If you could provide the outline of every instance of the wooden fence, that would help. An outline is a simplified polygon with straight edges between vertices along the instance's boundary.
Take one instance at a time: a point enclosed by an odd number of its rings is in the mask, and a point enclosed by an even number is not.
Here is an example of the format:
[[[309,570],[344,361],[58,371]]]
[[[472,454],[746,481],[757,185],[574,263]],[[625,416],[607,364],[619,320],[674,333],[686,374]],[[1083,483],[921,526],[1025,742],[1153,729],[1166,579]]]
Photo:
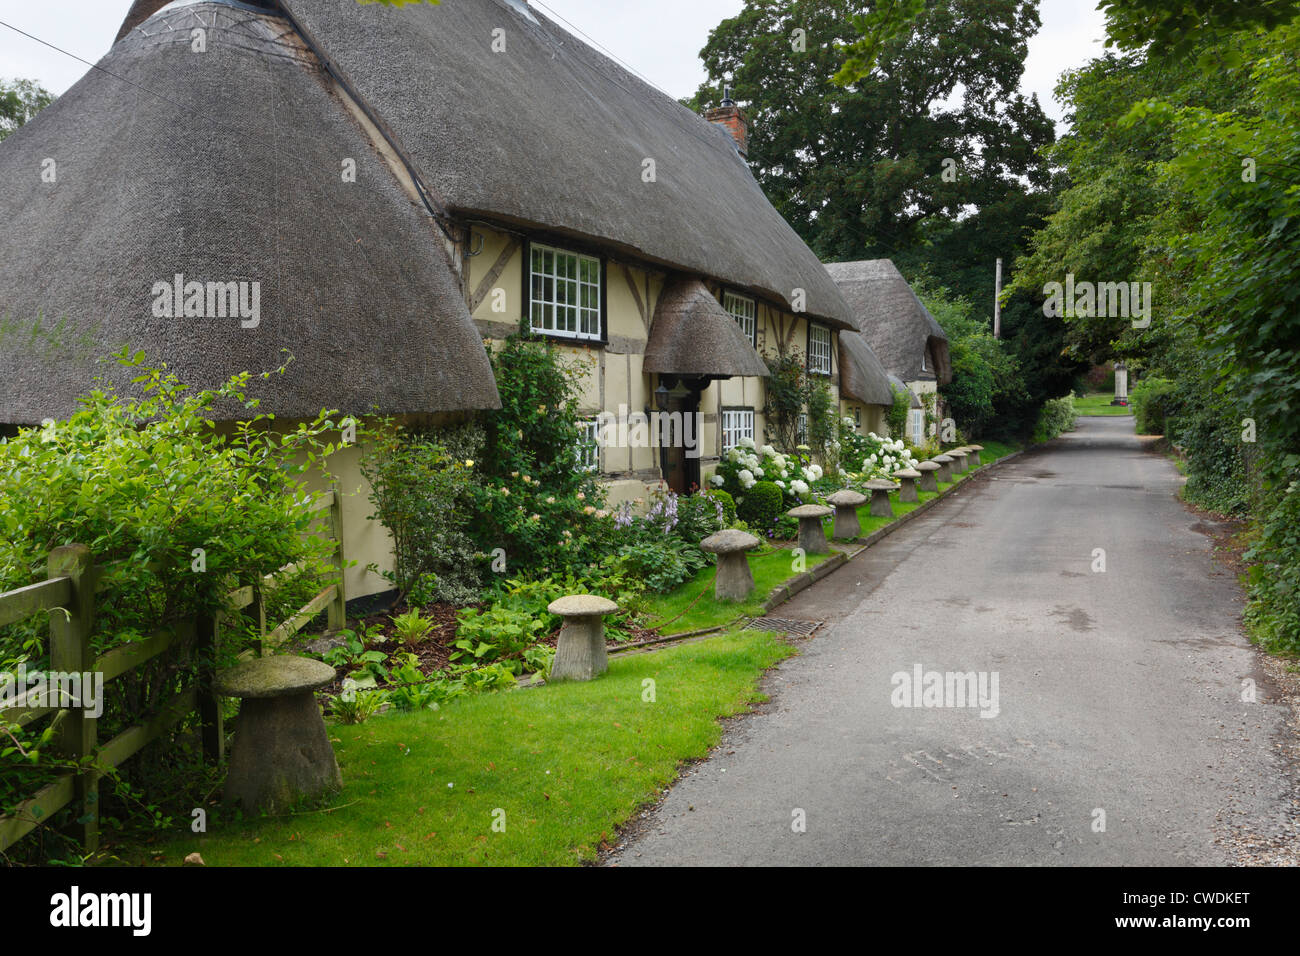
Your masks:
[[[98,745],[96,720],[82,706],[58,707],[28,704],[25,699],[0,710],[0,721],[25,727],[48,717],[55,728],[55,751],[61,759],[78,762],[78,768],[62,774],[0,819],[0,852],[68,805],[77,809],[76,834],[87,854],[97,849],[99,840],[98,783],[106,767],[116,767],[197,709],[205,757],[219,764],[224,758],[224,732],[220,699],[213,691],[214,668],[223,620],[203,617],[152,634],[146,639],[115,648],[96,658],[90,644],[97,595],[105,588],[89,548],[75,543],[55,549],[48,557],[47,580],[0,595],[0,628],[49,610],[50,656],[49,673],[102,675],[104,685],[163,653],[179,639],[193,639],[199,667],[195,685],[169,700],[153,714]],[[264,592],[288,567],[229,593],[234,609],[256,617],[259,636],[255,653],[265,655],[300,630],[323,610],[327,610],[329,630],[343,629],[346,619],[341,497],[336,488],[317,497],[310,506],[314,514],[327,509],[328,537],[334,544],[331,556],[337,578],[286,620],[267,632]]]

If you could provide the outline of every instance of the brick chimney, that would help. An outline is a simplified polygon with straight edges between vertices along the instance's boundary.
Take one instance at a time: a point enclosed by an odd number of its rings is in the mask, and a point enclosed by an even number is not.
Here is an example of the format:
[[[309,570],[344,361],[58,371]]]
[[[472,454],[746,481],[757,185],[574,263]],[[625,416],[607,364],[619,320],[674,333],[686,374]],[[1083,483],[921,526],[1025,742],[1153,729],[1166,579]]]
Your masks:
[[[724,90],[724,97],[720,106],[706,110],[704,117],[707,121],[726,127],[735,141],[736,148],[742,157],[747,157],[749,126],[747,119],[732,97],[731,87],[727,86]]]

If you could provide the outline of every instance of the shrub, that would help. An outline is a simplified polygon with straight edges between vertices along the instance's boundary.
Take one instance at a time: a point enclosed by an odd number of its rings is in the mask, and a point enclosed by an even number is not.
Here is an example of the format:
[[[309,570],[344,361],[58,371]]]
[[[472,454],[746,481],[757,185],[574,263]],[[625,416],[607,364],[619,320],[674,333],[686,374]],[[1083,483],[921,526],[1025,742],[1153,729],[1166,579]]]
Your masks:
[[[1076,424],[1073,394],[1046,401],[1040,414],[1034,435],[1035,441],[1047,441],[1067,431],[1073,430]]]
[[[837,432],[837,424],[828,378],[818,375],[810,378],[807,389],[808,440],[813,450],[820,455],[834,454],[835,450],[833,446]]]
[[[765,382],[765,396],[764,413],[768,440],[783,448],[794,448],[799,444],[798,420],[807,399],[808,386],[804,361],[795,349],[789,353],[767,360],[769,375]]]
[[[909,390],[900,390],[891,386],[893,394],[893,401],[886,413],[886,423],[888,434],[892,437],[901,439],[905,433],[907,421],[911,408],[911,394]]]
[[[385,577],[404,598],[416,588],[419,597],[434,596],[457,604],[474,600],[480,580],[481,561],[468,530],[475,517],[476,482],[473,458],[455,458],[429,434],[411,432],[386,419],[380,421],[362,457],[361,469],[371,486],[370,500],[375,509],[370,519],[382,522],[392,536],[394,548],[394,570],[381,572],[372,564],[371,571]]]
[[[801,454],[784,454],[767,444],[757,449],[751,439],[745,439],[724,455],[711,482],[714,487],[727,491],[738,506],[753,486],[761,480],[773,483],[782,491],[786,508],[793,507],[807,500],[810,494],[810,486],[824,476],[822,467],[805,459]]]
[[[580,441],[578,405],[584,370],[579,362],[570,362],[549,341],[532,339],[524,324],[490,355],[502,406],[485,417],[486,440],[480,468],[481,483],[473,532],[478,547],[485,553],[505,547],[511,571],[568,568],[576,566],[588,551],[589,538],[598,532],[593,519],[603,500],[595,475],[577,467]]]
[[[752,527],[766,531],[773,526],[777,518],[783,511],[784,499],[781,488],[770,481],[757,481],[737,502],[737,509],[739,517],[744,520]]]
[[[1225,514],[1243,513],[1249,508],[1251,494],[1240,436],[1239,416],[1215,404],[1184,407],[1177,416],[1169,418],[1174,439],[1186,455],[1188,479],[1183,491],[1185,497],[1203,507]]]
[[[324,435],[338,426],[324,413],[294,430],[278,430],[246,394],[249,373],[237,374],[217,388],[192,392],[165,368],[146,366],[144,353],[120,353],[116,360],[134,370],[138,396],[126,397],[109,388],[90,392],[67,420],[21,430],[0,442],[0,592],[46,579],[47,554],[59,545],[86,544],[101,569],[91,643],[94,654],[138,641],[155,630],[221,612],[238,615],[226,596],[233,586],[252,583],[288,564],[300,563],[297,579],[278,582],[277,598],[320,588],[328,544],[307,532],[318,514],[311,511],[303,473],[333,449]],[[184,628],[168,651],[106,685],[98,735],[104,741],[196,682],[198,661]],[[47,734],[15,729],[0,752],[0,814],[45,782],[57,765],[46,751]],[[48,669],[48,614],[0,628],[0,672],[10,672],[23,662],[31,670]],[[164,745],[135,758],[113,780],[142,779],[157,768],[164,752],[173,763],[184,755]],[[233,626],[226,632],[221,653],[231,658],[245,648],[251,634]],[[249,419],[230,430],[214,430],[211,421],[234,408],[246,411]],[[202,548],[203,570],[194,566]]]
[[[1248,573],[1251,590],[1251,600],[1247,610],[1246,619],[1265,648],[1274,653],[1300,654],[1300,481],[1292,480],[1281,495],[1275,497],[1263,511],[1259,523],[1259,538],[1245,556],[1253,562]]]
[[[1168,434],[1167,419],[1172,410],[1171,406],[1176,392],[1176,386],[1174,382],[1164,378],[1150,377],[1139,381],[1130,392],[1130,401],[1134,408],[1136,433],[1163,435]]]
[[[915,466],[918,462],[902,440],[884,438],[872,432],[865,436],[854,434],[847,438],[844,462],[847,471],[863,481],[872,478],[891,478],[895,472]]]

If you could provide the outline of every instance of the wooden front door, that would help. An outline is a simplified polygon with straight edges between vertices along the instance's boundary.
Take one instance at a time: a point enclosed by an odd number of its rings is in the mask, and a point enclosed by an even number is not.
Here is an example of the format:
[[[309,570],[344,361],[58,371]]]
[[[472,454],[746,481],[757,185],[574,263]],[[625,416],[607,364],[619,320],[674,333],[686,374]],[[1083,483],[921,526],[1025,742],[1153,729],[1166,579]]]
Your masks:
[[[689,390],[683,395],[670,395],[667,412],[659,416],[663,475],[669,489],[680,495],[689,494],[692,489],[698,487],[700,479],[700,461],[698,451],[701,438],[698,418],[700,395],[698,390]]]

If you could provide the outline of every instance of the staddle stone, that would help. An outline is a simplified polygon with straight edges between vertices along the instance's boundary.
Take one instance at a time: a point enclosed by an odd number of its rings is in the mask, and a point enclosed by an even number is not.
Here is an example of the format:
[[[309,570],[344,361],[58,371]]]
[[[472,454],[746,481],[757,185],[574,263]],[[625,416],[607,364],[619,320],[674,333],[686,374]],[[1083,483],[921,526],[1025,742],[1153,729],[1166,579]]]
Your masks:
[[[953,469],[954,473],[963,473],[968,470],[967,463],[967,452],[960,448],[948,451],[947,455],[953,459]]]
[[[861,528],[856,509],[867,501],[867,496],[851,489],[842,489],[827,497],[826,501],[836,509],[833,528],[833,537],[841,539],[852,539],[860,536]]]
[[[938,492],[939,490],[936,477],[936,473],[940,470],[941,466],[933,461],[925,461],[917,464],[916,469],[921,475],[919,482],[920,489],[929,492]]]
[[[214,686],[218,694],[242,698],[224,793],[225,802],[239,805],[246,811],[280,812],[300,800],[340,788],[343,781],[313,691],[335,680],[334,668],[310,658],[282,655],[247,661],[217,675]]]
[[[922,476],[921,472],[912,468],[905,468],[894,473],[894,478],[899,479],[900,485],[899,498],[900,502],[915,503],[919,501],[917,482]]]
[[[337,676],[334,668],[318,660],[292,655],[277,655],[243,662],[223,671],[215,677],[214,688],[219,695],[249,699],[263,699],[287,696],[317,689],[331,683]]]
[[[715,578],[715,598],[720,601],[742,601],[754,591],[754,583],[746,552],[762,543],[760,538],[738,529],[725,529],[705,538],[700,546],[703,551],[717,555],[717,572]]]
[[[954,460],[950,455],[942,454],[935,457],[931,460],[940,466],[937,477],[940,482],[951,483],[954,481],[952,467]]]
[[[873,516],[884,517],[892,517],[893,513],[888,493],[898,488],[894,482],[883,479],[872,479],[866,483],[865,487],[871,492],[871,504],[869,513]]]
[[[833,509],[824,506],[805,504],[791,509],[786,514],[799,520],[798,544],[806,554],[816,554],[825,553],[830,550],[821,523],[821,519],[831,514]]]
[[[976,468],[982,467],[982,463],[980,453],[984,447],[980,445],[968,445],[967,449],[969,456],[969,463],[971,467]]]
[[[557,651],[547,678],[549,683],[567,680],[590,680],[606,671],[608,664],[604,633],[603,616],[618,610],[618,604],[598,595],[567,595],[552,602],[548,607],[549,612],[565,618],[557,643]]]

